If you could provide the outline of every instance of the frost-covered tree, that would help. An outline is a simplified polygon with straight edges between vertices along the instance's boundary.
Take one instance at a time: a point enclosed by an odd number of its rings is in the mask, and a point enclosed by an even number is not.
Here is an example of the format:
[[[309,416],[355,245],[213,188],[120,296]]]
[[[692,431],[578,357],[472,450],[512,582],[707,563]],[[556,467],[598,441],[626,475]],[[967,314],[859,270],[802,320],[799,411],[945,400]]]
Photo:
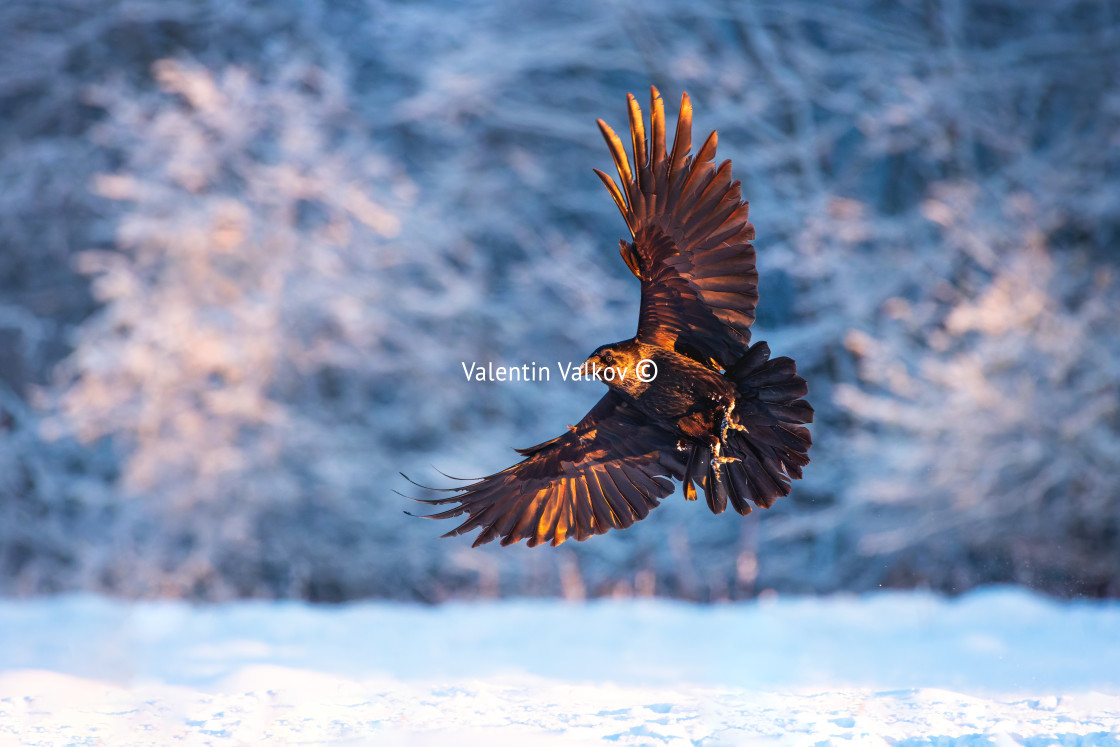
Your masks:
[[[57,417],[51,424],[89,441],[109,437],[122,459],[120,514],[111,529],[117,538],[106,561],[106,585],[130,593],[233,594],[303,594],[334,599],[355,593],[343,571],[323,580],[320,566],[366,560],[360,549],[392,538],[379,530],[368,487],[393,466],[394,431],[378,421],[400,422],[404,408],[420,419],[442,415],[426,395],[437,381],[432,355],[453,353],[455,347],[422,328],[477,301],[466,277],[441,271],[439,254],[410,255],[399,215],[416,201],[415,188],[397,166],[378,154],[351,111],[338,74],[295,59],[259,78],[238,67],[215,74],[195,64],[165,61],[154,68],[161,91],[127,96],[108,86],[95,92],[111,115],[96,131],[100,142],[124,157],[119,169],[96,178],[97,192],[122,204],[117,251],[87,251],[79,259],[103,308],[82,325],[76,350],[65,363]],[[363,571],[368,591],[377,591],[375,571]],[[444,299],[440,305],[424,306],[432,293]]]
[[[974,185],[942,189],[922,206],[957,263],[952,274],[937,280],[917,302],[896,296],[883,304],[883,319],[868,332],[854,327],[844,341],[859,361],[861,384],[838,385],[837,402],[859,419],[851,440],[855,459],[877,465],[863,471],[846,501],[843,532],[851,537],[858,526],[857,552],[868,559],[891,558],[888,572],[871,570],[869,574],[901,584],[917,579],[955,590],[992,580],[1014,580],[1068,593],[1115,594],[1118,563],[1120,459],[1120,346],[1114,341],[1120,294],[1113,267],[1096,265],[1083,253],[1049,247],[1043,208],[1021,192],[1002,206],[987,204]]]

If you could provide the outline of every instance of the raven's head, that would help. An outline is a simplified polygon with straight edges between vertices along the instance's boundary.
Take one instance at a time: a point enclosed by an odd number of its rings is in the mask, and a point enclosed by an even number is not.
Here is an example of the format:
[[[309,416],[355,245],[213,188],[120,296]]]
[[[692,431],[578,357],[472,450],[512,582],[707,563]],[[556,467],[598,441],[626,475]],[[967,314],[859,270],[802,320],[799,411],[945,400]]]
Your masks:
[[[638,366],[643,357],[638,343],[634,339],[602,346],[595,350],[583,365],[584,376],[598,378],[613,389],[631,392],[642,384],[637,375]]]

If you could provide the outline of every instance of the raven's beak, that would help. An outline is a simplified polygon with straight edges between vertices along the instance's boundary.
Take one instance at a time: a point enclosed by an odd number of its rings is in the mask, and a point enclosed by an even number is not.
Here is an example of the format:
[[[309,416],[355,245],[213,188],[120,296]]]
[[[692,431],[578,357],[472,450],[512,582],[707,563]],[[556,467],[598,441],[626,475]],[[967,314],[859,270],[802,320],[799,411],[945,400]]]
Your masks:
[[[589,377],[594,370],[595,366],[593,364],[598,364],[598,358],[596,355],[592,355],[585,360],[580,369],[581,376],[585,378]]]

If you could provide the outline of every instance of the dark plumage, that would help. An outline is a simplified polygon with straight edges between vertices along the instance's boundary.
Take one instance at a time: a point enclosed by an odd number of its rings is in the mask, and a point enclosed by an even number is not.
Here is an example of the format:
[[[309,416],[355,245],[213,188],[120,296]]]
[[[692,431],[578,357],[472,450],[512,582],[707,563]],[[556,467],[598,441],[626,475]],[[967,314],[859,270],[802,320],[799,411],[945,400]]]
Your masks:
[[[598,123],[614,160],[622,186],[596,169],[620,210],[634,240],[621,242],[621,256],[642,285],[638,330],[635,338],[598,348],[586,363],[629,372],[608,382],[609,391],[581,421],[559,437],[520,451],[524,460],[503,471],[460,488],[447,489],[455,495],[422,502],[453,507],[426,518],[469,517],[445,537],[480,529],[475,546],[500,538],[504,546],[527,538],[530,547],[547,541],[556,546],[572,536],[579,540],[639,521],[683,480],[686,499],[695,500],[699,486],[711,510],[718,514],[730,506],[745,516],[753,504],[767,508],[790,491],[790,479],[800,479],[812,439],[803,425],[812,421],[814,409],[803,399],[808,389],[790,358],[771,359],[766,343],[748,344],[758,298],[753,229],[738,181],[731,181],[731,161],[714,165],[717,136],[713,131],[693,158],[690,154],[692,109],[688,94],[683,95],[672,151],[666,149],[664,108],[659,92],[651,87],[650,140],[634,96],[628,97],[634,164],[630,165],[620,138],[600,119]],[[651,382],[642,381],[633,373],[643,358],[656,362],[658,374]]]

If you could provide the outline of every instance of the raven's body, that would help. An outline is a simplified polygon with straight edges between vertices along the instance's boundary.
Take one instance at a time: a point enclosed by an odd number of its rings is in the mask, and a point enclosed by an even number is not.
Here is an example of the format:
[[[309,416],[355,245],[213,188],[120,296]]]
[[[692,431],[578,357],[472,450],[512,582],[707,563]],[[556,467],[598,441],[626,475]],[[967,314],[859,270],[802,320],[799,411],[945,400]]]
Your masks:
[[[457,505],[429,518],[470,517],[449,535],[482,528],[475,545],[491,541],[559,544],[572,535],[579,541],[642,518],[674,489],[670,478],[683,481],[686,499],[695,499],[700,486],[713,513],[721,513],[729,503],[743,516],[751,511],[750,502],[765,508],[790,491],[790,479],[800,478],[811,441],[804,424],[812,421],[813,410],[802,398],[808,390],[790,358],[770,359],[766,343],[750,344],[750,329],[758,296],[752,225],[727,161],[715,168],[716,133],[711,134],[695,157],[691,157],[691,105],[685,94],[671,153],[666,149],[664,111],[659,93],[651,89],[651,138],[647,140],[637,101],[629,97],[634,164],[632,169],[618,136],[599,120],[623,185],[597,171],[623,214],[634,241],[620,243],[623,260],[643,285],[638,330],[634,338],[598,348],[585,365],[607,384],[610,390],[579,423],[557,438],[519,451],[526,459],[506,470],[450,492],[455,496],[425,502]]]
[[[733,382],[718,371],[670,349],[641,343],[635,339],[600,347],[585,364],[605,371],[599,376],[610,388],[623,396],[652,421],[661,423],[684,439],[712,443],[711,439],[719,436],[719,428],[735,400],[736,388]],[[642,361],[653,361],[657,374],[647,381],[637,374]],[[611,367],[617,373],[608,377],[604,372]]]

